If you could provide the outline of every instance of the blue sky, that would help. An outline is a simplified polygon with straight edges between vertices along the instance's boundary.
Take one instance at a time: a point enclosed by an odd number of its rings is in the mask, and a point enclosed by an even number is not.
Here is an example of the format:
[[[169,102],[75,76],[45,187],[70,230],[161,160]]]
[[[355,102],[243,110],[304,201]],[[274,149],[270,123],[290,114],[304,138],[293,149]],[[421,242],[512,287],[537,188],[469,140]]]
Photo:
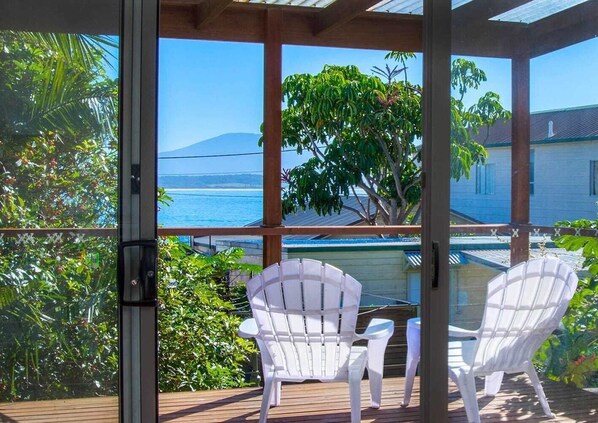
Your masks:
[[[235,132],[259,133],[263,109],[263,48],[261,44],[236,43],[162,39],[160,43],[159,94],[159,151],[167,151],[186,146],[224,133]],[[598,40],[594,39],[532,60],[531,67],[531,110],[535,111],[598,104]],[[295,73],[318,73],[325,64],[357,65],[363,73],[371,73],[372,66],[382,66],[394,63],[384,59],[385,51],[285,46],[283,52],[283,77]],[[488,80],[481,88],[482,92],[494,91],[499,94],[504,105],[510,109],[511,95],[510,60],[504,59],[472,58],[478,66],[487,72]],[[409,79],[414,82],[421,82],[422,69],[421,54],[408,64]]]

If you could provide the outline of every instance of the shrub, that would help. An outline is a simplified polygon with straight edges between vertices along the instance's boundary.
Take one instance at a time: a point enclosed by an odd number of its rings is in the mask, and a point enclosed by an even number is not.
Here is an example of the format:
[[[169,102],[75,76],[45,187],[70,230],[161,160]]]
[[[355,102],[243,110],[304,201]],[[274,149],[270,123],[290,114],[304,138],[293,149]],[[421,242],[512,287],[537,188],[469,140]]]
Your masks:
[[[560,381],[580,387],[593,386],[598,386],[597,374],[598,368],[598,361],[596,357],[598,351],[598,238],[576,235],[564,235],[555,240],[557,245],[570,251],[576,251],[581,250],[584,259],[583,267],[588,269],[588,276],[580,278],[577,289],[569,305],[568,310],[563,319],[560,330],[549,338],[540,349],[535,360],[536,366],[543,371],[548,378]],[[598,229],[598,221],[580,220],[572,222],[558,222],[557,226],[588,229]]]
[[[236,336],[241,319],[234,314],[234,307],[230,300],[237,296],[244,296],[243,286],[230,287],[226,276],[235,271],[253,271],[256,267],[241,264],[240,260],[244,254],[242,249],[230,249],[211,257],[192,253],[180,243],[167,239],[161,245],[160,275],[162,281],[159,288],[159,322],[160,344],[159,351],[160,373],[160,391],[170,391],[227,388],[242,386],[245,376],[243,368],[254,349],[253,343]]]

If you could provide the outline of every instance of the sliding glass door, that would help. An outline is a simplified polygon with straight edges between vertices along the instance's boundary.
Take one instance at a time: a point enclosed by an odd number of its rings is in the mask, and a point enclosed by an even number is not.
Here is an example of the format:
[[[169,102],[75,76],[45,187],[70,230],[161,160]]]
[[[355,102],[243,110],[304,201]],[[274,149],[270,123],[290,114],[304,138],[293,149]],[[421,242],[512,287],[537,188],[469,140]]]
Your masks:
[[[0,256],[0,420],[15,421],[34,417],[44,421],[65,421],[75,407],[84,410],[85,418],[150,422],[156,420],[155,343],[155,305],[152,298],[155,271],[152,259],[155,245],[155,104],[157,17],[157,1],[128,0],[62,1],[6,0],[0,6]],[[27,401],[50,400],[30,407]]]

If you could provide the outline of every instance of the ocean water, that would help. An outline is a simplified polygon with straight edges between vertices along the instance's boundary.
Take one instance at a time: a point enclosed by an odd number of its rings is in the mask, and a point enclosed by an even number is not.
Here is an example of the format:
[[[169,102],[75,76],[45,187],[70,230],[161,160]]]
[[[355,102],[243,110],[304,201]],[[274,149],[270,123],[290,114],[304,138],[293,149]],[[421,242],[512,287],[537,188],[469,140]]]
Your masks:
[[[263,210],[263,193],[261,189],[166,189],[166,194],[172,198],[170,206],[159,205],[158,222],[162,227],[199,227],[244,226],[261,218]]]

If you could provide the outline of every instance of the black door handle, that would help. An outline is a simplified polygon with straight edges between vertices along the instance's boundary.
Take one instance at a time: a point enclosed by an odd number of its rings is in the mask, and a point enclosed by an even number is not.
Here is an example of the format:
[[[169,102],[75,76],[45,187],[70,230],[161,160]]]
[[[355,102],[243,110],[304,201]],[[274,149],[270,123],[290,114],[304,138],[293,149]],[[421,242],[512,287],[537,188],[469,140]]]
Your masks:
[[[121,242],[118,248],[118,258],[117,273],[118,281],[119,301],[122,306],[153,307],[157,306],[157,240],[140,240]],[[133,248],[135,247],[140,248],[141,255],[136,277],[127,283],[133,287],[138,286],[139,298],[137,299],[125,298],[126,296],[125,266],[124,251],[127,248]]]

